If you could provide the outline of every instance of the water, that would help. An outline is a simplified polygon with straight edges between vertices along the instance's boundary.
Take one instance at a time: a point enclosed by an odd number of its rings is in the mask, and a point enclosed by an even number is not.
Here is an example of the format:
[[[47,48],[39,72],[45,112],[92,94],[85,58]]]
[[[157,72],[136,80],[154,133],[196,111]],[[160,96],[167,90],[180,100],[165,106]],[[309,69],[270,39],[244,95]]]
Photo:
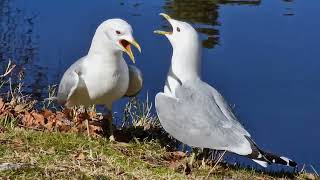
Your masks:
[[[98,0],[87,1],[69,0],[44,1],[0,0],[0,21],[1,25],[0,34],[0,53],[2,67],[9,58],[13,59],[20,65],[19,69],[25,68],[26,86],[36,96],[45,96],[48,84],[57,84],[65,70],[77,59],[86,54],[96,27],[103,21],[109,18],[119,17],[127,20],[134,27],[134,35],[142,47],[142,54],[135,53],[137,61],[136,65],[141,69],[144,75],[145,83],[139,98],[145,98],[147,93],[152,100],[157,92],[162,91],[171,56],[171,48],[167,39],[153,34],[153,30],[168,26],[167,22],[157,14],[165,12],[176,18],[192,23],[200,33],[203,41],[203,79],[218,89],[230,103],[235,105],[235,111],[237,115],[259,145],[264,149],[291,157],[300,163],[313,164],[316,168],[320,168],[319,118],[320,97],[318,93],[320,89],[320,52],[318,48],[320,44],[320,33],[319,9],[320,1],[316,0],[302,1],[264,1],[231,3],[230,1],[204,0],[200,3],[196,3],[190,0],[165,0],[161,1],[125,0],[110,0],[106,1]],[[126,99],[115,104],[115,111],[121,112]]]

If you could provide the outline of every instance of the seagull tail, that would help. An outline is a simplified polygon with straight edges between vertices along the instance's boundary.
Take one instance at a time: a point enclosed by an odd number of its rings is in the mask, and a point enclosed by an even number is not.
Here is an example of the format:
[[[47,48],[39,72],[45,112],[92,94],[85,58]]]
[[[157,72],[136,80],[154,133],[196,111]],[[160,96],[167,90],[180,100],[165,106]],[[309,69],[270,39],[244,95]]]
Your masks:
[[[297,165],[298,164],[294,161],[288,158],[283,156],[279,156],[268,152],[263,151],[260,149],[258,147],[252,139],[248,137],[246,137],[250,143],[252,149],[252,153],[247,155],[247,157],[251,159],[255,162],[264,167],[266,167],[271,164],[273,163],[276,164],[284,165],[292,167],[296,167]]]

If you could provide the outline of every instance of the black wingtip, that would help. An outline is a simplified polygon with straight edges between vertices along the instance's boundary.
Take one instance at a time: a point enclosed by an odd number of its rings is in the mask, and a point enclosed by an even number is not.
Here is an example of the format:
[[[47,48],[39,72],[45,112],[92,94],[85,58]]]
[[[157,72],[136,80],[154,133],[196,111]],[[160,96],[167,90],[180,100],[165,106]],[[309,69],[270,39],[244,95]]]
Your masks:
[[[276,164],[287,165],[285,166],[296,167],[297,165],[298,164],[294,161],[286,157],[274,155],[274,154],[266,152],[263,153],[265,153],[265,157],[271,162]]]
[[[276,155],[272,153],[266,152],[258,148],[258,147],[250,137],[246,137],[249,142],[250,142],[252,150],[252,153],[246,156],[252,159],[268,163],[268,164],[272,164],[271,163],[284,165],[292,167],[296,167],[297,165],[298,164],[294,161],[286,157]]]
[[[281,164],[293,167],[297,167],[297,163],[294,161],[286,157],[280,157],[274,157],[278,160],[276,161],[279,161],[279,158],[280,158],[280,161],[282,161],[278,164]],[[274,154],[273,156],[275,156]]]
[[[290,160],[289,162],[289,166],[293,167],[297,167],[298,164],[294,161]]]

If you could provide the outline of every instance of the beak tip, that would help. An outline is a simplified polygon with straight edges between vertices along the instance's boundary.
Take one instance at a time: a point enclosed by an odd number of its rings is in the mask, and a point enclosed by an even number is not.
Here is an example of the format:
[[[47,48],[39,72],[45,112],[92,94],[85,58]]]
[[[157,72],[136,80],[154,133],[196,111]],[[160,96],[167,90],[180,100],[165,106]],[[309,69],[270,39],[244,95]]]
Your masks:
[[[125,40],[128,41],[129,45],[125,46],[127,47],[123,46],[124,49],[122,50],[129,56],[131,61],[134,63],[135,63],[135,58],[131,49],[131,48],[130,44],[136,47],[141,54],[141,49],[140,45],[135,41],[137,40],[132,39],[134,40]]]
[[[141,52],[142,51],[140,46],[137,47],[137,48],[139,52],[140,54]]]
[[[130,43],[137,48],[140,53],[141,53],[141,48],[139,44],[138,45],[137,41],[134,40]]]
[[[159,15],[164,17],[165,18],[169,21],[171,19],[172,19],[170,16],[164,13],[160,13]]]

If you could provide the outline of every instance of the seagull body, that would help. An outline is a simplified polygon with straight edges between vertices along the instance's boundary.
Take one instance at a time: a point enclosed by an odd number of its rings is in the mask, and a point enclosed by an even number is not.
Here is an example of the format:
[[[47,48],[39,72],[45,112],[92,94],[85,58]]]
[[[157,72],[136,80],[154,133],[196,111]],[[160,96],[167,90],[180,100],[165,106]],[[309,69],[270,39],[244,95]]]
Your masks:
[[[128,67],[126,63],[121,56],[118,60],[109,62],[103,59],[95,58],[92,59],[85,57],[80,59],[67,70],[64,75],[61,81],[59,89],[58,101],[65,104],[67,107],[71,107],[75,105],[81,105],[88,106],[94,104],[102,104],[107,106],[110,110],[112,106],[112,102],[124,96],[124,95],[128,89],[129,82],[129,78]],[[89,67],[91,68],[84,68]]]
[[[180,141],[193,147],[208,148],[218,150],[224,150],[248,157],[254,161],[265,167],[270,163],[274,163],[292,166],[296,166],[295,162],[285,157],[280,157],[273,154],[262,151],[254,142],[251,138],[251,136],[240,123],[223,97],[216,89],[201,80],[201,48],[198,35],[194,28],[187,23],[175,20],[164,14],[160,14],[167,19],[173,28],[173,32],[155,31],[155,33],[165,35],[169,40],[173,48],[173,52],[171,64],[164,89],[164,93],[161,92],[156,95],[155,102],[157,112],[162,126],[167,132]]]
[[[65,106],[70,107],[77,105],[82,105],[87,106],[96,104],[105,105],[110,114],[112,110],[112,103],[128,93],[132,96],[139,92],[142,87],[142,75],[138,68],[132,66],[128,66],[123,57],[123,52],[126,52],[134,63],[134,58],[131,49],[130,44],[136,46],[140,52],[140,47],[134,39],[132,35],[132,28],[128,23],[120,19],[109,19],[101,24],[97,29],[92,41],[90,49],[87,55],[81,58],[69,67],[63,76],[60,83],[57,97],[57,101]],[[109,123],[113,118],[109,116]]]

